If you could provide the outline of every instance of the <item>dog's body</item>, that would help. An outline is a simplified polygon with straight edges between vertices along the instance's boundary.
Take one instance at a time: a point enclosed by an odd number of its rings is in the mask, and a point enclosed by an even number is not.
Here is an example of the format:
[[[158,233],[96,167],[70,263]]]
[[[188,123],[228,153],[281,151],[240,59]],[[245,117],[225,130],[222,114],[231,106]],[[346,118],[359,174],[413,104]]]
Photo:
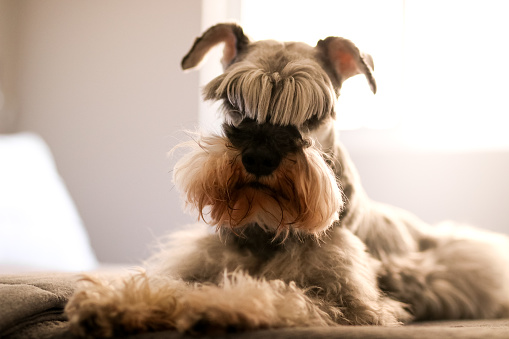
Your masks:
[[[181,65],[186,69],[196,67],[212,46],[225,42],[223,61],[225,72],[207,85],[204,92],[207,99],[222,100],[225,116],[224,135],[203,136],[185,145],[191,149],[175,166],[174,181],[185,197],[187,204],[197,209],[203,219],[217,227],[217,234],[196,230],[178,234],[150,260],[148,272],[132,276],[119,284],[97,281],[79,290],[65,309],[75,333],[108,336],[121,333],[174,328],[183,331],[203,331],[345,324],[395,325],[415,319],[450,319],[509,316],[509,242],[506,237],[452,224],[431,227],[405,211],[373,202],[364,193],[355,169],[339,141],[335,126],[335,102],[344,80],[360,72],[365,75],[372,90],[376,91],[371,56],[361,53],[349,40],[333,37],[322,40],[313,48],[305,44],[268,41],[250,42],[238,25],[218,24],[199,37]]]

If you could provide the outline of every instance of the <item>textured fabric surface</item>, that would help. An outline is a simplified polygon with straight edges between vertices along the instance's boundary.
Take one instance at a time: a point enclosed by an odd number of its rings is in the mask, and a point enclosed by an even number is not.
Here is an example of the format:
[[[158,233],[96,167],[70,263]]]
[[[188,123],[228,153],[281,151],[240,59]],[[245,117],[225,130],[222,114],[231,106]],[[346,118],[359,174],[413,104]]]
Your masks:
[[[33,338],[46,338],[69,339],[76,338],[67,331],[67,323],[62,311],[69,297],[74,289],[79,276],[75,274],[38,273],[23,275],[6,275],[0,276],[0,338],[18,339]],[[346,326],[327,328],[292,328],[273,330],[264,330],[229,334],[218,337],[251,339],[274,338],[288,339],[311,338],[430,338],[436,337],[445,338],[509,338],[509,319],[495,319],[493,320],[443,321],[415,323],[399,327],[355,326]],[[146,339],[173,338],[196,338],[196,336],[182,335],[172,331],[131,335],[127,338]]]
[[[509,338],[509,318],[499,320],[465,321],[431,322],[412,324],[396,328],[367,326],[324,328],[293,328],[273,330],[264,330],[242,333],[236,333],[219,336],[200,336],[182,335],[173,331],[167,331],[134,335],[125,338],[146,339],[201,338],[225,338],[256,339],[274,338],[281,339],[334,338],[368,338],[385,338],[404,339],[409,338],[424,339],[433,338],[448,339],[460,338],[464,339],[495,338]],[[67,331],[67,323],[63,321],[47,321],[30,325],[6,337],[10,339],[41,338],[68,339],[77,339],[71,335]]]
[[[0,276],[0,338],[29,326],[47,321],[60,321],[65,320],[62,311],[67,301],[74,289],[78,276],[74,274],[52,273],[39,273],[41,274],[13,275],[8,275]]]

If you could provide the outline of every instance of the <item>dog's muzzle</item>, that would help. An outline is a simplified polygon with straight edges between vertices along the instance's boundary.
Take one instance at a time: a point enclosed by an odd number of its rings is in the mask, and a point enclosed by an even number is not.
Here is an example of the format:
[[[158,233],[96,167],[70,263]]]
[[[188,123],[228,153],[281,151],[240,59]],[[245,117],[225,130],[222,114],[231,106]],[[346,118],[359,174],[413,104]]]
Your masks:
[[[336,221],[343,206],[342,194],[332,170],[324,159],[322,153],[303,138],[298,129],[292,126],[278,126],[266,123],[259,124],[253,120],[246,119],[237,125],[223,124],[224,134],[202,135],[180,146],[190,148],[175,165],[173,179],[178,189],[182,192],[187,206],[198,211],[200,218],[219,229],[224,228],[232,229],[257,226],[277,235],[287,234],[291,230],[320,236]]]
[[[259,124],[255,121],[251,119],[245,119],[237,126],[225,124],[223,128],[226,136],[233,146],[241,151],[242,163],[246,171],[259,178],[265,176],[272,174],[279,166],[283,158],[289,154],[297,152],[305,144],[301,135],[295,126],[279,126],[267,123]]]
[[[242,163],[246,171],[258,177],[263,176],[269,175],[278,167],[281,162],[281,157],[266,146],[256,146],[245,149],[242,153]]]

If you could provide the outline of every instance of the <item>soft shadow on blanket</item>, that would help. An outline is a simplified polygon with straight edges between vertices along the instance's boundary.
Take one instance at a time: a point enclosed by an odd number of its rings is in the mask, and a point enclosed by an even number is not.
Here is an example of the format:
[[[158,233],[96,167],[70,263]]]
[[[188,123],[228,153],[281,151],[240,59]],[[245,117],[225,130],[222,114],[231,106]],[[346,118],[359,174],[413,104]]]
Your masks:
[[[0,338],[12,339],[17,338],[76,338],[68,332],[67,321],[62,311],[68,299],[73,292],[79,278],[79,274],[63,273],[31,273],[33,274],[0,275]],[[417,323],[395,328],[368,326],[347,326],[328,328],[295,328],[271,330],[264,330],[226,335],[224,338],[243,338],[250,339],[273,338],[291,339],[308,338],[330,338],[334,337],[347,338],[427,338],[438,337],[442,339],[451,338],[509,338],[509,319],[430,322]],[[166,338],[197,338],[170,331],[131,335],[127,338],[151,339]]]

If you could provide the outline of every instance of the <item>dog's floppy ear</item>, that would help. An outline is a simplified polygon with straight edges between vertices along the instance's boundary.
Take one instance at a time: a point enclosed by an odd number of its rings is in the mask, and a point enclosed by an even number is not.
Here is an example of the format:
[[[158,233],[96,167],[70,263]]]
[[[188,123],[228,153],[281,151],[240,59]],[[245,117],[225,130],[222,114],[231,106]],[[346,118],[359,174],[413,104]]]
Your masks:
[[[243,30],[239,25],[232,23],[223,23],[210,27],[201,37],[197,37],[191,49],[183,59],[181,65],[184,70],[196,67],[203,59],[210,49],[220,43],[224,43],[223,58],[220,60],[225,70],[233,61],[242,49],[244,49],[249,43],[249,39],[244,35]]]
[[[339,37],[330,37],[319,41],[316,47],[324,60],[328,65],[334,71],[338,85],[340,86],[344,81],[350,77],[361,73],[365,75],[368,82],[373,93],[376,93],[376,83],[373,74],[374,64],[371,56],[368,54],[360,52],[358,48],[349,40]]]

